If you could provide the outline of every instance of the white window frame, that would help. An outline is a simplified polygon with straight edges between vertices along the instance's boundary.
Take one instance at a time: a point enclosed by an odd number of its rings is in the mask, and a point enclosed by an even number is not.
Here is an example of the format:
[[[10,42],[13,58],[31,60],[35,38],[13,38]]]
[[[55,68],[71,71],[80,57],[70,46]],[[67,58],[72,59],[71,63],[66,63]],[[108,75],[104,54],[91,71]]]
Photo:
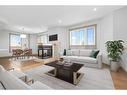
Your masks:
[[[23,49],[23,45],[24,39],[27,39],[28,40],[27,44],[27,48],[30,48],[30,35],[28,34],[24,34],[28,37],[24,38],[21,38],[21,41],[20,46],[11,46],[11,35],[16,35],[21,36],[21,34],[17,33],[9,33],[9,51],[11,54],[13,48],[14,49]]]
[[[73,29],[69,29],[69,46],[70,50],[72,48],[80,48],[78,49],[82,48],[85,49],[83,48],[88,49],[95,49],[97,44],[97,40],[96,42],[97,38],[97,34],[96,36],[97,28],[96,30],[97,26],[96,24],[92,25],[86,26],[74,28]],[[85,45],[86,44],[80,45],[71,45],[71,39],[72,41],[71,36],[71,31],[78,30],[85,28],[87,28],[88,27],[94,27],[94,36],[95,34],[94,39],[94,44],[96,45],[87,45],[89,44]],[[89,35],[87,34],[86,34],[87,36]],[[88,43],[88,42],[87,41],[87,43]]]
[[[12,52],[13,47],[14,48],[21,49],[22,47],[22,39],[20,45],[21,46],[11,46],[11,35],[18,35],[20,38],[20,34],[18,34],[10,33],[9,36],[9,52]]]

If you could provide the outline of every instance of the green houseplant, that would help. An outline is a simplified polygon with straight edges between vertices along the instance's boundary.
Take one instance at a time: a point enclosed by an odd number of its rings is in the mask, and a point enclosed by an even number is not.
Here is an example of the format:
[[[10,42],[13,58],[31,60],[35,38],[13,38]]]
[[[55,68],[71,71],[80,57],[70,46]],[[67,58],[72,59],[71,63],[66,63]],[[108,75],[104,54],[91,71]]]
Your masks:
[[[109,59],[110,57],[111,67],[112,72],[113,71],[117,71],[119,67],[119,63],[118,65],[120,57],[121,56],[124,49],[123,43],[125,42],[121,40],[116,40],[118,41],[107,41],[106,44],[108,55]]]

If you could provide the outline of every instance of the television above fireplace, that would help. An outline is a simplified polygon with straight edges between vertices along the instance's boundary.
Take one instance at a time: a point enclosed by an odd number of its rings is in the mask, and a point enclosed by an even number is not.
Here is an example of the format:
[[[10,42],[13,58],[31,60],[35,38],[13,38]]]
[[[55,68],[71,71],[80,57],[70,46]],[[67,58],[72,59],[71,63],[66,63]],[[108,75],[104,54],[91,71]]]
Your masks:
[[[56,34],[52,35],[49,35],[49,41],[54,41],[58,40],[58,35]]]

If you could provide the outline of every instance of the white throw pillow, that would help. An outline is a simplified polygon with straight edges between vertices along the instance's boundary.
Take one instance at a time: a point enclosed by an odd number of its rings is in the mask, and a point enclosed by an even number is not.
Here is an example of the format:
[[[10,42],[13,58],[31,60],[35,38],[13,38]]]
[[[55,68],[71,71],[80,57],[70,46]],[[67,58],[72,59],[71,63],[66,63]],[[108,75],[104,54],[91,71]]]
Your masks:
[[[66,53],[67,56],[72,56],[72,51],[71,50],[67,50]]]
[[[73,51],[72,49],[72,56],[79,56],[80,51],[78,49],[74,49]]]
[[[67,56],[79,56],[79,50],[77,49],[70,49],[72,50],[67,50]]]

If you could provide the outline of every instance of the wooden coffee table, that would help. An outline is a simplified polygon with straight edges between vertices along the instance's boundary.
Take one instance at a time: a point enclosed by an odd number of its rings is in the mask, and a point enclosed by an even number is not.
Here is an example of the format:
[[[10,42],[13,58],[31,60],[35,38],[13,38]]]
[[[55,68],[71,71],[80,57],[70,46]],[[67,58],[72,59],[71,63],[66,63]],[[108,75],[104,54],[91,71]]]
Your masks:
[[[56,68],[56,76],[55,77],[60,79],[66,81],[75,85],[78,84],[78,83],[81,79],[84,74],[84,73],[79,72],[79,71],[83,66],[83,64],[73,63],[69,63],[72,65],[66,65],[66,63],[64,64],[63,65],[61,61],[61,63],[59,62],[58,64],[58,61],[54,61],[56,62],[52,62],[45,65],[47,65],[52,66]],[[54,71],[51,71],[47,73],[51,73]]]

